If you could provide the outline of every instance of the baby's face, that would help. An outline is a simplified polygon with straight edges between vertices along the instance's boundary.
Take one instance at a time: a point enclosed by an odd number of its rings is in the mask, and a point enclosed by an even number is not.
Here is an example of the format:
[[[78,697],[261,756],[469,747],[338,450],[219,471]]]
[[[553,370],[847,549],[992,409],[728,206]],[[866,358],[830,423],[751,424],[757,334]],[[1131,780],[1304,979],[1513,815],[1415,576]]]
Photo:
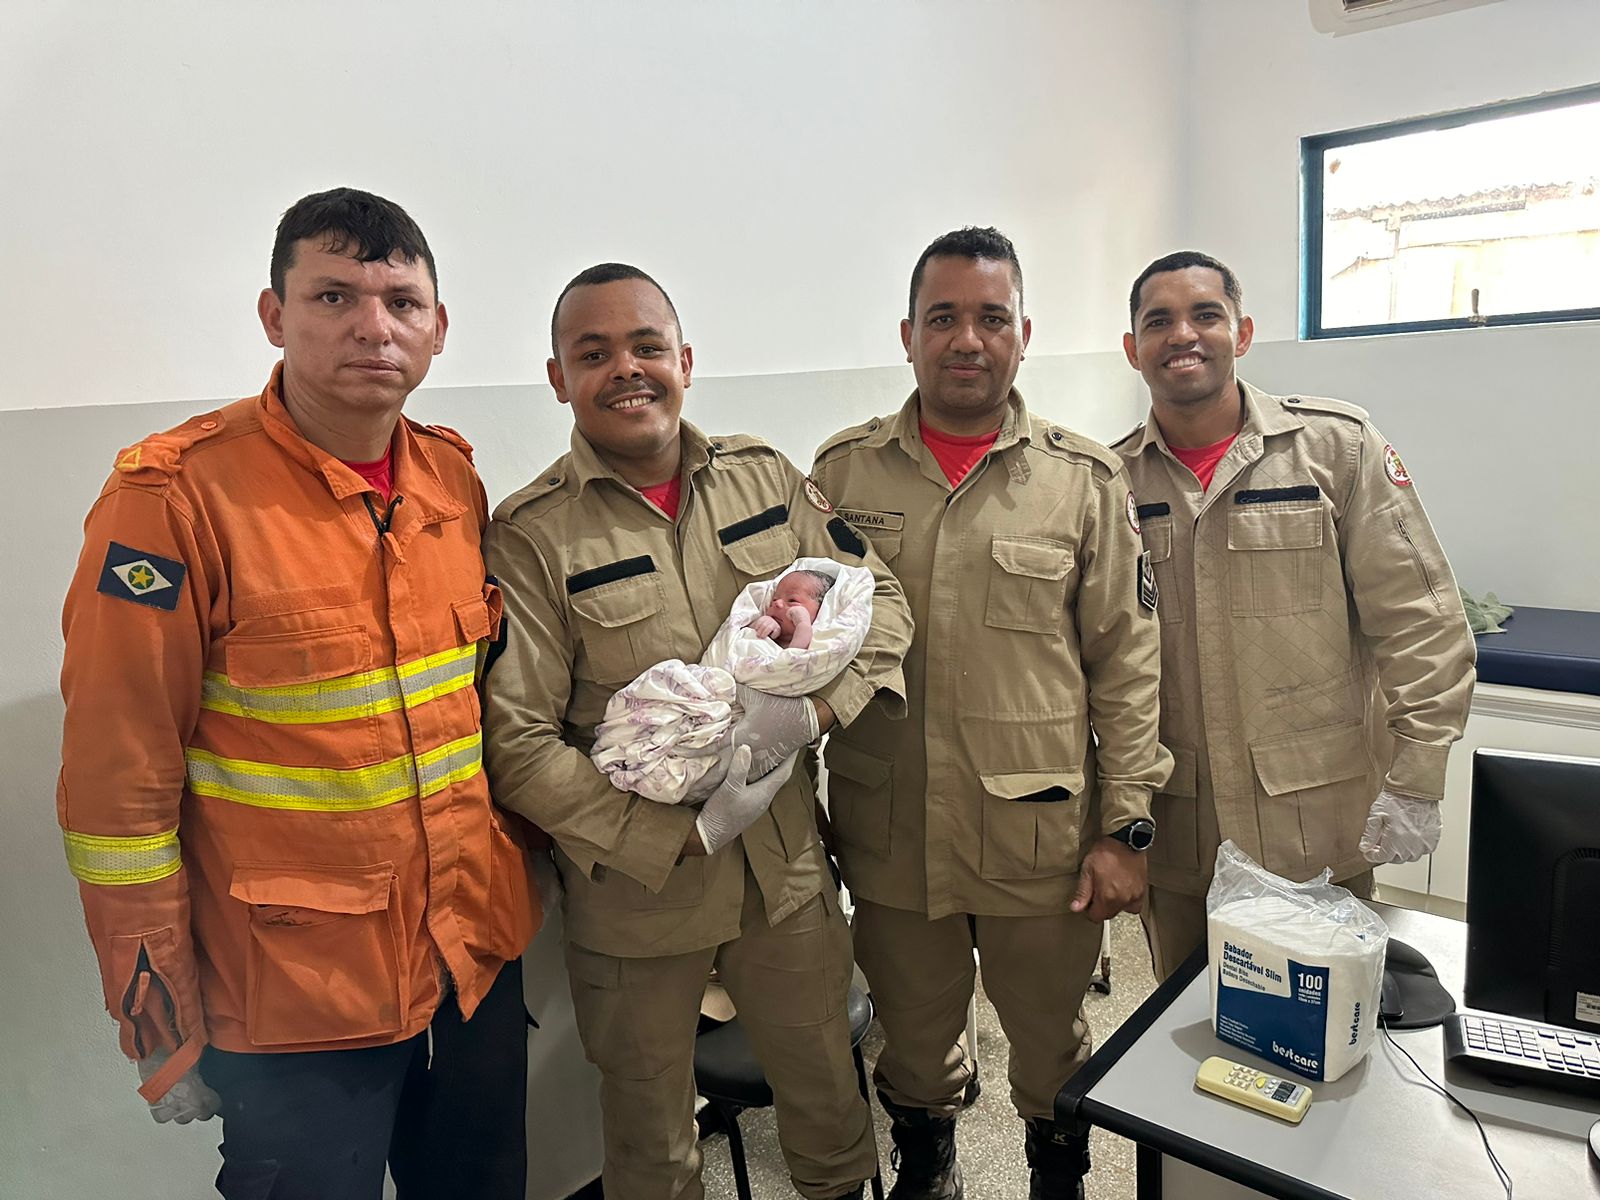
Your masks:
[[[817,585],[806,577],[792,573],[780,579],[765,610],[765,614],[778,622],[780,629],[779,637],[786,640],[794,634],[794,623],[788,611],[796,607],[803,609],[814,622],[820,610],[820,602],[816,595]]]

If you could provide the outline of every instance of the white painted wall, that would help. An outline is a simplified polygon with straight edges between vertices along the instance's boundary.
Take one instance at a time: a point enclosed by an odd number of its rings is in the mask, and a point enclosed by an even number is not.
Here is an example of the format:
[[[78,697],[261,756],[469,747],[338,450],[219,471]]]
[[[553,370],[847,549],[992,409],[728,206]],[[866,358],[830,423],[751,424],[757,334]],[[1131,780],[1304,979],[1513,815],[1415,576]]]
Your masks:
[[[74,2],[15,0],[0,6],[0,255],[0,409],[228,395],[272,361],[250,318],[278,216],[300,194],[347,182],[396,198],[419,220],[435,249],[455,327],[432,382],[447,387],[542,379],[548,305],[567,278],[599,259],[634,261],[664,280],[701,340],[719,345],[718,375],[872,366],[898,361],[883,321],[904,306],[908,269],[930,237],[960,223],[996,223],[1017,241],[1033,284],[1040,355],[1106,348],[1119,326],[1105,302],[1129,260],[1173,230],[1178,198],[1164,186],[1129,189],[1128,180],[1165,180],[1179,136],[1170,118],[1181,42],[1170,1],[1132,5],[1043,0],[806,0],[621,0],[431,3],[426,0]]]
[[[262,385],[273,357],[253,316],[278,213],[300,193],[345,182],[394,196],[421,221],[439,258],[452,335],[412,414],[459,427],[474,443],[490,497],[506,495],[565,449],[570,417],[542,384],[549,305],[569,275],[600,258],[637,260],[673,292],[698,355],[687,414],[709,430],[763,432],[801,463],[836,428],[897,407],[912,386],[896,334],[911,264],[928,239],[962,222],[997,223],[1018,241],[1036,337],[1020,381],[1035,409],[1106,439],[1125,430],[1138,410],[1137,379],[1114,352],[1127,264],[1178,234],[1179,192],[1170,184],[1183,129],[1171,120],[1184,62],[1174,2],[1111,6],[1092,0],[873,0],[721,0],[428,4],[418,0],[351,3],[7,0],[0,9],[0,445],[9,452],[0,480],[0,549],[10,569],[0,635],[0,1013],[5,1017],[7,1088],[0,1090],[0,1196],[139,1200],[205,1194],[216,1169],[217,1125],[154,1128],[115,1045],[53,815],[59,742],[59,605],[79,548],[81,521],[120,446]],[[576,1048],[552,924],[529,951],[529,1003],[546,1028],[534,1040],[530,1197],[565,1196],[599,1161],[592,1078]]]
[[[1594,468],[1600,327],[1593,324],[1492,329],[1298,343],[1299,138],[1306,136],[1577,86],[1600,81],[1600,5],[1590,0],[1515,0],[1337,38],[1314,32],[1305,0],[1209,4],[1189,29],[1193,93],[1188,104],[1186,241],[1225,260],[1240,274],[1258,339],[1241,373],[1270,390],[1322,393],[1363,405],[1404,455],[1463,586],[1476,593],[1492,589],[1510,604],[1600,610],[1600,554],[1596,554],[1592,515],[1600,509],[1600,472]]]

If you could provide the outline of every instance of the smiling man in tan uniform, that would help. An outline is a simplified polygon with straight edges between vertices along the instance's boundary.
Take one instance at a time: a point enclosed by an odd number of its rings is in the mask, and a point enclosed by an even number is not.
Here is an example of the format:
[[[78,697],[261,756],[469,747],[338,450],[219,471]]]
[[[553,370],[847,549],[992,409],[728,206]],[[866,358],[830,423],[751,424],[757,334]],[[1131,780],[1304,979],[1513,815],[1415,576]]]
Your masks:
[[[868,977],[887,1039],[875,1075],[901,1157],[892,1200],[949,1200],[962,1194],[953,1128],[971,1069],[958,1043],[974,984],[974,947],[1009,1043],[1012,1100],[1026,1123],[1033,1198],[1080,1196],[1088,1141],[1053,1125],[1054,1095],[1091,1052],[1080,1006],[1101,944],[1100,921],[1141,904],[1152,792],[1171,766],[1157,739],[1158,627],[1124,471],[1105,447],[1029,413],[1012,385],[1032,328],[1022,312],[1022,274],[1011,242],[995,230],[968,228],[936,239],[916,265],[902,338],[918,387],[899,413],[844,431],[820,447],[813,475],[896,571],[911,607],[917,635],[905,663],[909,717],[873,705],[826,746],[831,816],[842,870],[856,900],[856,954]]]
[[[1448,749],[1462,733],[1473,687],[1475,648],[1451,571],[1401,459],[1359,408],[1333,399],[1271,396],[1237,379],[1234,360],[1248,351],[1254,333],[1234,273],[1211,257],[1187,250],[1152,262],[1133,285],[1125,355],[1150,386],[1150,420],[1117,443],[1141,503],[1138,515],[1159,585],[1162,632],[1161,734],[1177,765],[1155,805],[1162,836],[1153,851],[1144,919],[1158,978],[1170,975],[1205,938],[1204,899],[1221,839],[1230,839],[1272,871],[1301,881],[1331,867],[1334,880],[1363,896],[1372,894],[1372,863],[1413,861],[1436,847]]]
[[[715,963],[775,1092],[781,1146],[796,1189],[811,1200],[857,1196],[876,1168],[870,1117],[856,1079],[845,1003],[851,976],[849,937],[817,833],[811,781],[792,756],[834,722],[847,727],[876,694],[887,708],[904,708],[901,662],[911,633],[903,593],[885,566],[814,485],[769,444],[748,435],[709,438],[679,417],[693,359],[666,293],[638,268],[606,263],[578,275],[556,303],[549,380],[575,418],[571,452],[498,507],[487,536],[486,559],[504,591],[508,641],[489,677],[486,756],[496,798],[550,832],[565,889],[566,951],[580,1038],[601,1074],[606,1156],[602,1185],[609,1200],[696,1200],[703,1195],[693,1113],[693,1050],[702,991]],[[594,729],[612,695],[645,669],[670,658],[696,662],[740,591],[806,555],[869,567],[877,580],[870,633],[856,659],[812,697],[781,698],[740,689],[739,743],[723,786],[697,811],[616,790],[588,758]]]

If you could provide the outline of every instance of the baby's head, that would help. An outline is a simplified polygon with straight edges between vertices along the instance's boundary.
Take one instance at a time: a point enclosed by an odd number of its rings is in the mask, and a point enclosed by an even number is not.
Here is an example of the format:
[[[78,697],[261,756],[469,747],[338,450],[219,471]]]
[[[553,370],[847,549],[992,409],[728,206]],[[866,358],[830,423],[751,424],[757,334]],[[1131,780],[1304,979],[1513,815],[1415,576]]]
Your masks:
[[[822,601],[835,583],[835,578],[823,572],[802,569],[790,571],[778,580],[765,611],[766,615],[777,621],[780,627],[779,639],[785,641],[792,636],[794,626],[788,610],[795,607],[802,608],[813,622],[817,618]]]

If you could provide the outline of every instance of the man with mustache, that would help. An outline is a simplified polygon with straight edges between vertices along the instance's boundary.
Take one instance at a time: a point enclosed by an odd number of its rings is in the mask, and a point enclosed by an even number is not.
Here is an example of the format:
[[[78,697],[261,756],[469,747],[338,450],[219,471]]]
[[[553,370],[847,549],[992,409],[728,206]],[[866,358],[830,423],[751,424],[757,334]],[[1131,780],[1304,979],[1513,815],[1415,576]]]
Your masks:
[[[972,1070],[958,1042],[974,986],[974,948],[1009,1044],[1012,1102],[1023,1119],[1031,1198],[1081,1197],[1088,1138],[1054,1124],[1054,1096],[1091,1053],[1081,1005],[1101,943],[1101,921],[1140,907],[1151,838],[1150,797],[1171,766],[1157,739],[1158,630],[1122,464],[1105,447],[1028,412],[1013,383],[1031,332],[1016,249],[997,229],[965,228],[935,239],[915,265],[901,337],[918,387],[899,412],[844,431],[819,448],[813,475],[896,572],[909,600],[917,634],[906,663],[908,717],[875,706],[825,747],[831,821],[844,878],[856,899],[855,942],[886,1036],[874,1077],[900,1154],[893,1200],[951,1200],[962,1195],[954,1126]]]
[[[498,507],[486,539],[486,556],[505,593],[508,640],[490,675],[487,714],[489,768],[498,800],[532,818],[552,836],[565,891],[566,953],[580,1037],[601,1074],[605,1146],[603,1185],[608,1200],[698,1200],[703,1194],[693,1112],[693,1052],[702,995],[713,965],[732,997],[774,1092],[781,1144],[795,1188],[807,1198],[858,1197],[876,1168],[870,1116],[854,1073],[845,1004],[852,971],[849,938],[816,827],[811,779],[793,769],[796,753],[830,728],[847,727],[875,696],[891,710],[905,707],[900,663],[911,634],[905,602],[892,575],[816,486],[766,442],[744,435],[709,437],[680,417],[694,356],[664,289],[637,267],[608,262],[584,271],[565,288],[554,307],[548,379],[575,419],[570,452]],[[872,628],[855,660],[814,695],[787,699],[739,688],[740,717],[725,781],[699,808],[661,804],[613,787],[588,756],[609,698],[644,670],[669,658],[697,662],[739,592],[805,555],[870,567],[876,577]]]
[[[1149,420],[1116,444],[1141,503],[1137,515],[1160,588],[1162,636],[1161,736],[1176,762],[1169,784],[1154,800],[1162,836],[1151,856],[1151,884],[1143,917],[1158,978],[1168,977],[1205,939],[1205,897],[1221,840],[1229,839],[1270,870],[1300,881],[1331,867],[1333,879],[1362,897],[1372,894],[1374,863],[1413,861],[1437,847],[1448,748],[1463,732],[1474,680],[1475,649],[1452,573],[1403,462],[1359,408],[1336,400],[1268,394],[1238,379],[1235,360],[1249,350],[1254,333],[1235,274],[1212,256],[1183,250],[1152,262],[1133,283],[1124,353],[1150,388]]]
[[[282,359],[262,392],[125,449],[85,524],[85,545],[66,602],[62,687],[67,707],[57,808],[112,1015],[156,1121],[223,1118],[221,1195],[379,1200],[387,1163],[400,1196],[520,1199],[526,1190],[526,1028],[519,957],[539,924],[525,854],[489,800],[474,682],[500,613],[478,546],[488,507],[466,443],[452,431],[403,419],[401,409],[443,347],[447,326],[433,255],[418,226],[396,203],[343,187],[300,199],[281,220],[257,314]]]

